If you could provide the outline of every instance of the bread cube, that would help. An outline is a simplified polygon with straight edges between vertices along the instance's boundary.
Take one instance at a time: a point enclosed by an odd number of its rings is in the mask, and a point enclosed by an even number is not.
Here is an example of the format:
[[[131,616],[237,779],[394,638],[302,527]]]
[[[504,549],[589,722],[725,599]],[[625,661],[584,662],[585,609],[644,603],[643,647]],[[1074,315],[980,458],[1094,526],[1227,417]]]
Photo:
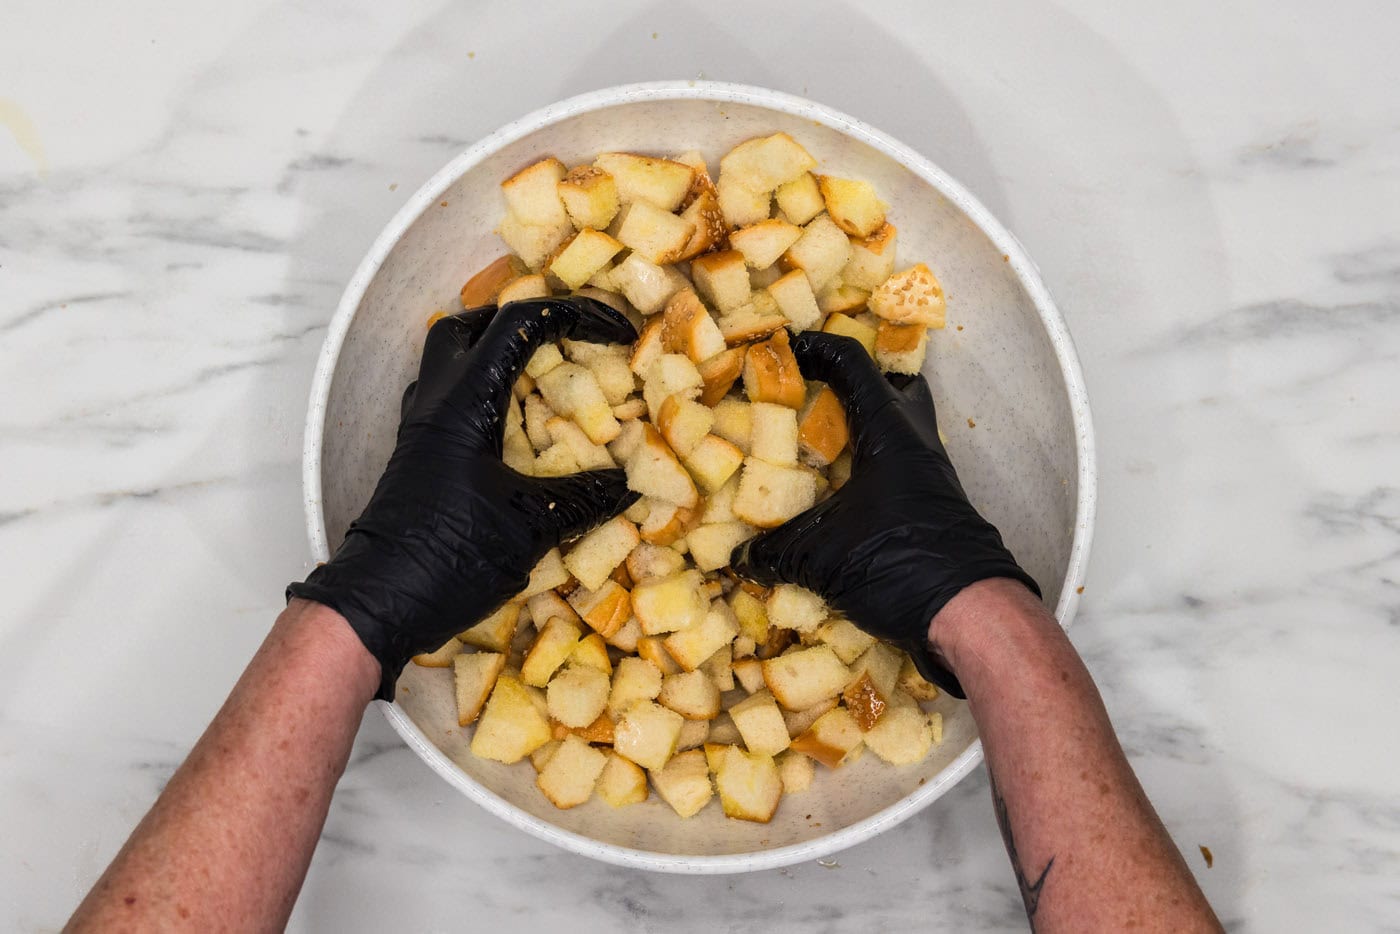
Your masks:
[[[810,648],[800,649],[762,662],[765,683],[775,698],[784,708],[794,711],[803,710],[828,699],[839,696],[850,678],[850,672],[828,645],[817,645]]]
[[[709,801],[714,794],[704,753],[696,748],[676,755],[662,768],[650,768],[649,773],[658,793],[680,817],[687,818],[699,812]]]
[[[740,624],[742,634],[759,643],[765,643],[769,637],[770,624],[764,602],[742,588],[737,588],[729,594],[727,599]]]
[[[683,670],[664,647],[664,636],[660,635],[647,636],[643,635],[638,640],[636,649],[638,656],[653,663],[664,676],[678,673]]]
[[[705,673],[721,692],[727,692],[735,689],[735,682],[732,669],[732,644],[726,644],[714,653],[699,667]]]
[[[682,354],[666,353],[657,357],[643,377],[643,394],[653,423],[660,421],[660,408],[667,398],[679,394],[682,398],[697,399],[703,388],[703,379],[693,362]]]
[[[674,161],[628,153],[611,152],[600,154],[595,161],[595,166],[613,176],[622,204],[644,203],[667,212],[676,211],[690,189],[695,172],[693,168]]]
[[[696,669],[665,676],[658,699],[660,704],[678,713],[688,720],[709,720],[718,715],[720,708],[720,690],[703,670]]]
[[[562,739],[553,739],[529,754],[530,762],[538,774],[543,771],[549,761],[562,745]]]
[[[647,415],[645,402],[642,398],[633,397],[621,404],[613,405],[613,413],[620,423],[640,419]]]
[[[902,662],[902,653],[883,643],[877,642],[872,645],[851,665],[849,684],[854,684],[864,675],[868,674],[873,684],[883,697],[890,698],[894,695]]]
[[[557,223],[540,225],[527,223],[512,212],[508,211],[496,228],[496,232],[530,270],[540,270],[575,231],[567,217]],[[503,292],[519,279],[503,288]],[[498,299],[502,305],[506,303],[504,299]]]
[[[595,354],[583,364],[594,376],[608,403],[613,407],[615,416],[617,406],[627,402],[636,388],[634,376],[629,366],[629,359],[620,347],[618,353]]]
[[[766,824],[772,817],[783,794],[783,783],[777,766],[772,756],[748,752],[736,747],[729,747],[731,751],[722,758],[715,773],[715,784],[726,816]]]
[[[648,700],[636,700],[623,712],[615,727],[614,749],[635,763],[650,770],[661,769],[674,754],[683,722],[681,715]]]
[[[684,354],[694,363],[699,364],[725,351],[726,345],[724,337],[716,323],[692,289],[682,289],[669,299],[664,311],[662,337],[663,346],[667,352]]]
[[[607,650],[607,644],[603,635],[597,631],[586,635],[577,643],[566,664],[583,666],[595,669],[610,677],[612,673],[612,662]]]
[[[497,303],[502,306],[518,301],[523,301],[528,299],[549,297],[551,292],[543,274],[534,274],[518,277],[503,286],[497,297]]]
[[[476,720],[505,665],[506,656],[493,651],[457,654],[453,660],[454,680],[459,726],[467,726]]]
[[[882,371],[913,375],[921,372],[928,346],[928,329],[921,324],[899,325],[882,320],[877,329],[874,352],[875,361]]]
[[[749,276],[751,289],[756,293],[765,292],[769,286],[786,274],[778,265],[774,264],[762,269],[750,269]]]
[[[729,714],[722,711],[717,717],[710,722],[710,729],[706,744],[716,743],[723,744],[736,744],[742,741],[742,737]]]
[[[731,249],[697,256],[691,263],[691,274],[699,294],[723,313],[736,309],[749,300],[751,289],[744,255],[737,250]]]
[[[663,642],[664,647],[671,657],[686,671],[694,671],[736,636],[739,632],[739,625],[731,609],[722,601],[716,600],[709,607],[701,620],[666,636]]]
[[[649,261],[638,253],[632,253],[614,267],[609,275],[610,281],[641,314],[650,315],[661,309],[670,296],[689,285],[684,276],[672,269],[661,267]]]
[[[803,468],[774,465],[750,456],[745,461],[733,507],[734,514],[741,520],[759,528],[774,528],[816,504],[816,484],[815,475]]]
[[[630,591],[608,578],[596,589],[590,589],[580,576],[581,586],[570,595],[569,602],[574,609],[595,632],[605,639],[616,633],[632,617]],[[590,577],[596,576],[596,568],[589,568]],[[616,517],[630,524],[624,517]]]
[[[542,346],[533,353],[525,368],[525,373],[533,379],[537,379],[554,368],[564,360],[557,344],[550,343]],[[532,398],[543,402],[542,398],[534,393],[526,398],[527,403]]]
[[[750,346],[746,355],[743,376],[745,391],[751,402],[769,402],[799,409],[806,400],[805,382],[791,349],[786,330],[780,329],[767,340]]]
[[[889,206],[878,197],[873,186],[867,181],[819,175],[817,179],[828,215],[839,228],[849,235],[863,238],[873,235],[885,222],[885,213]]]
[[[496,303],[497,297],[507,284],[525,273],[525,266],[517,257],[506,255],[494,260],[470,278],[460,289],[459,296],[464,309],[471,309]]]
[[[837,698],[832,697],[804,709],[795,711],[791,711],[780,707],[789,736],[795,738],[803,734],[822,716],[837,705]]]
[[[541,452],[535,459],[531,468],[507,462],[509,466],[525,474],[540,477],[559,477],[579,472],[582,468],[569,445],[562,443],[553,444]]]
[[[783,314],[794,329],[799,331],[812,329],[821,322],[821,313],[814,293],[807,275],[801,270],[793,270],[786,273],[766,288],[768,294],[772,297]]]
[[[676,546],[699,521],[699,510],[683,507],[661,501],[651,501],[651,508],[640,529],[641,537],[644,541],[655,545],[668,546]]]
[[[745,456],[736,446],[711,433],[702,438],[687,455],[682,458],[682,462],[696,482],[701,491],[710,494],[722,488],[743,462]]]
[[[821,390],[811,395],[798,417],[798,447],[804,462],[817,466],[829,466],[845,449],[849,440],[849,430],[844,407],[831,388],[823,386]]]
[[[776,202],[783,215],[794,224],[804,225],[826,209],[824,201],[816,177],[809,172],[805,172],[796,178],[778,187],[775,193]]]
[[[562,162],[551,157],[532,164],[500,184],[509,211],[525,224],[538,225],[555,225],[568,222],[568,218],[557,189],[559,181],[565,177],[566,169]]]
[[[741,400],[725,398],[720,400],[714,407],[714,418],[713,433],[733,444],[746,454],[751,448],[752,422],[752,404]]]
[[[690,532],[686,538],[691,556],[700,570],[708,572],[728,566],[735,547],[756,535],[759,530],[742,522],[735,521],[721,523],[703,524]]]
[[[869,731],[881,718],[890,706],[890,700],[877,689],[867,671],[843,690],[842,697],[846,707],[852,714],[862,731]]]
[[[707,742],[710,731],[710,720],[686,720],[679,735],[677,743],[677,752],[681,752],[702,747]]]
[[[621,564],[640,541],[637,527],[623,516],[617,516],[588,533],[574,545],[564,559],[565,567],[589,590],[597,590],[601,588],[615,568]]]
[[[791,748],[808,756],[830,768],[836,768],[853,758],[863,743],[862,734],[852,715],[842,707],[837,706],[822,716],[803,734],[791,741]]]
[[[734,660],[731,664],[731,669],[734,677],[745,691],[752,694],[765,689],[762,673],[762,666],[761,661],[755,658],[742,658]]]
[[[780,262],[783,268],[790,271],[796,269],[802,270],[807,276],[814,293],[819,293],[830,282],[837,277],[850,259],[851,248],[848,236],[825,214],[821,214],[804,226],[802,235],[783,255]]]
[[[685,219],[656,207],[647,201],[638,201],[623,208],[616,235],[619,242],[651,262],[659,265],[677,262],[695,233],[695,225]]]
[[[503,672],[499,676],[478,722],[470,747],[474,755],[508,764],[517,762],[551,740],[551,730],[545,715],[540,711],[525,684],[512,675]]]
[[[456,638],[450,638],[446,643],[430,653],[420,653],[412,656],[411,662],[421,667],[438,668],[452,667],[454,658],[462,649],[462,643]]]
[[[876,329],[844,314],[838,312],[829,314],[822,327],[822,332],[851,337],[860,343],[873,358],[877,333]]]
[[[663,682],[662,672],[652,662],[638,657],[626,656],[620,659],[614,671],[607,706],[608,712],[616,719],[634,703],[641,700],[653,700],[658,696]]]
[[[568,569],[564,565],[564,557],[557,548],[551,548],[529,574],[529,582],[522,591],[515,595],[514,602],[523,602],[536,595],[568,583]]]
[[[753,191],[731,177],[722,174],[717,183],[716,190],[716,199],[727,227],[737,227],[758,222],[769,217],[772,199],[772,193],[768,191]]]
[[[622,429],[612,414],[611,407],[591,371],[574,363],[562,363],[538,379],[538,387],[544,399],[557,414],[574,420],[594,444],[604,444],[616,438]]]
[[[892,224],[885,223],[869,237],[851,239],[851,254],[847,264],[840,273],[841,279],[848,285],[871,292],[877,288],[893,274],[895,265],[897,230]]]
[[[582,635],[580,628],[569,620],[559,617],[555,617],[548,620],[526,655],[521,670],[521,678],[528,685],[542,688],[569,657]]]
[[[792,629],[801,633],[816,633],[819,627],[829,616],[824,600],[818,595],[795,584],[780,584],[773,588],[765,603],[766,614],[771,625]]]
[[[774,755],[789,747],[790,739],[781,713],[770,692],[762,690],[741,701],[730,708],[728,712],[743,739],[745,745],[750,752]]]
[[[763,313],[755,310],[755,304],[751,301],[720,318],[717,325],[728,346],[737,350],[742,349],[741,345],[766,338],[788,325],[787,317],[779,313]]]
[[[643,802],[649,797],[645,771],[639,766],[615,752],[609,751],[606,755],[606,763],[598,779],[595,789],[599,797],[613,809]]]
[[[894,324],[919,325],[937,329],[944,328],[946,321],[946,304],[942,287],[937,278],[925,264],[919,263],[891,276],[873,291],[868,304],[874,314]]]
[[[936,700],[940,694],[939,688],[923,678],[912,659],[906,655],[903,660],[897,680],[898,688],[908,693],[916,702],[927,702]]]
[[[606,638],[607,643],[623,652],[628,654],[636,652],[638,639],[642,636],[640,625],[634,617],[628,620],[613,636]]]
[[[739,749],[737,739],[733,742],[719,743],[711,741],[704,743],[702,749],[709,769],[712,773],[717,771],[731,752]]]
[[[705,499],[700,520],[702,525],[719,524],[738,521],[733,513],[732,508],[734,498],[737,493],[738,475],[731,477],[719,490]]]
[[[517,629],[521,605],[513,603],[506,603],[483,620],[456,636],[463,643],[488,651],[502,653],[508,652]]]
[[[844,283],[838,274],[816,296],[819,311],[824,314],[839,312],[857,313],[863,310],[870,295],[868,291],[855,288]]]
[[[626,565],[629,573],[635,582],[640,583],[650,579],[666,577],[679,572],[684,569],[684,558],[672,549],[644,542],[637,546],[627,558]]]
[[[720,161],[721,181],[727,176],[752,191],[770,192],[798,178],[816,165],[816,159],[788,134],[779,132],[770,136],[748,140],[733,148]]]
[[[550,263],[549,271],[573,290],[584,285],[622,249],[624,244],[600,231],[585,227],[562,248]]]
[[[928,716],[916,706],[890,708],[863,735],[865,745],[882,760],[892,765],[910,765],[922,761],[932,748],[934,740],[933,729]]]
[[[567,172],[558,182],[557,191],[574,226],[580,229],[590,228],[600,230],[606,229],[619,211],[620,201],[616,182],[609,173],[593,166],[577,166]]]
[[[755,402],[752,407],[752,435],[750,455],[770,463],[790,466],[796,464],[798,449],[798,427],[797,412],[789,407],[766,402]]]
[[[573,421],[555,416],[547,420],[545,427],[553,442],[551,446],[558,445],[568,451],[569,457],[565,462],[577,465],[577,470],[588,470],[612,468],[617,466],[606,447],[592,442],[584,431]]]
[[[709,251],[724,248],[729,228],[719,203],[717,193],[712,186],[710,190],[701,191],[679,215],[682,220],[693,225],[694,232],[678,257],[679,260],[689,260]]]
[[[537,629],[542,628],[549,619],[557,617],[562,618],[582,628],[582,619],[571,605],[555,591],[551,590],[536,595],[530,598],[526,605]],[[580,588],[574,591],[570,596],[586,592]]]
[[[702,362],[697,367],[703,381],[703,387],[699,401],[704,405],[713,407],[719,404],[741,376],[746,352],[745,348],[735,347],[714,355]],[[727,338],[717,324],[716,329],[722,342],[727,342]]]
[[[783,220],[765,219],[733,231],[729,235],[731,248],[741,253],[748,267],[756,269],[763,269],[772,266],[803,234],[802,228]]]
[[[782,784],[784,794],[794,794],[809,790],[815,778],[814,759],[790,749],[775,758]]]
[[[626,461],[625,466],[629,489],[650,497],[689,508],[696,506],[699,501],[699,493],[691,477],[657,430],[651,424],[634,422],[641,425],[642,436],[639,444]]]
[[[578,736],[570,735],[565,738],[537,776],[536,785],[557,808],[566,809],[585,803],[592,795],[594,787],[607,764],[607,757]]]
[[[608,675],[594,667],[570,665],[553,676],[546,689],[546,694],[549,716],[554,720],[572,729],[581,729],[589,726],[602,714],[607,704],[610,692],[610,680]]]
[[[872,645],[877,641],[874,637],[865,632],[848,620],[840,617],[833,617],[820,624],[816,631],[816,638],[821,642],[830,646],[844,665],[850,665]]]
[[[701,572],[691,569],[662,578],[642,581],[635,586],[631,596],[633,611],[646,635],[652,635],[684,629],[702,623],[709,608],[701,592],[703,581]]]

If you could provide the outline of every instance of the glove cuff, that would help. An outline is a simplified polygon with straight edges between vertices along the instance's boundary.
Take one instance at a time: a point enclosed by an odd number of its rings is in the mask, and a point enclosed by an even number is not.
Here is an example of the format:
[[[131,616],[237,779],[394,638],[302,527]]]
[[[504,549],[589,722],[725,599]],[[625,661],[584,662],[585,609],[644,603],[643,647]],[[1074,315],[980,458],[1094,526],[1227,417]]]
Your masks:
[[[1043,595],[1041,589],[1033,578],[1011,560],[979,564],[968,568],[954,581],[950,581],[936,592],[924,617],[926,629],[937,614],[963,589],[982,580],[1008,578],[1022,583],[1040,599]],[[926,635],[915,644],[904,646],[923,678],[956,698],[966,700],[966,694],[955,674],[931,651]]]

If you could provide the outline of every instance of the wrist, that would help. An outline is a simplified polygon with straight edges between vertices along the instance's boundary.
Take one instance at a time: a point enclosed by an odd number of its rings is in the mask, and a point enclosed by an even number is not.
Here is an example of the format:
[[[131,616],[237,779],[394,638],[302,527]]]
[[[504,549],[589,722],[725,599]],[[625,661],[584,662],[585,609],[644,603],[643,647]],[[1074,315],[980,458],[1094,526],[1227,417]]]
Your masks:
[[[1009,578],[989,578],[974,583],[964,588],[935,615],[928,628],[928,640],[935,654],[942,658],[966,688],[997,661],[1010,640],[1015,639],[1017,633],[1050,625],[1058,630],[1058,623],[1032,591],[1019,581]]]
[[[306,652],[316,665],[354,688],[357,693],[363,693],[368,701],[380,684],[381,666],[342,614],[327,605],[306,598],[294,597],[279,616],[275,627],[286,635],[284,644]]]

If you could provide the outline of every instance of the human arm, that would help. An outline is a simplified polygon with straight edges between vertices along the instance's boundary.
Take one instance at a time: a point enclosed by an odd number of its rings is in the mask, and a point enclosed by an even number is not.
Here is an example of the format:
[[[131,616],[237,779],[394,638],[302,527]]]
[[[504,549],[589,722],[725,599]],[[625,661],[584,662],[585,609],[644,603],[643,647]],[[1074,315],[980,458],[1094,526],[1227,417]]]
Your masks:
[[[1039,931],[1125,930],[1128,914],[1143,929],[1218,930],[1218,924],[1131,772],[1089,675],[1054,618],[1040,605],[1035,583],[1017,564],[995,529],[971,506],[938,434],[934,403],[923,378],[881,375],[861,345],[848,338],[805,332],[792,342],[805,377],[826,381],[847,407],[853,460],[851,478],[837,493],[789,522],[740,546],[732,561],[738,573],[763,583],[794,582],[814,591],[859,627],[909,652],[924,676],[955,696],[967,698],[984,740],[995,803],[1033,928]]]
[[[318,839],[336,783],[344,769],[361,716],[379,684],[380,667],[340,616],[324,606],[296,599],[282,613],[223,706],[156,802],[70,920],[67,931],[227,930],[279,930],[285,925]]]

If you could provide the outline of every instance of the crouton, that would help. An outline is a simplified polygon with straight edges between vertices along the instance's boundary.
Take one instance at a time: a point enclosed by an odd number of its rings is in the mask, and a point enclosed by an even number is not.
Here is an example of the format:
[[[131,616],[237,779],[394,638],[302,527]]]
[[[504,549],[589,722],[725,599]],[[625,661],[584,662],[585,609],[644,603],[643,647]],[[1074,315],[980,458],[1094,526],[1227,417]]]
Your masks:
[[[817,179],[828,215],[840,229],[851,236],[868,237],[875,233],[885,222],[885,211],[890,207],[878,197],[873,186],[868,181],[838,178],[819,174]]]
[[[792,518],[814,505],[816,501],[816,482],[814,474],[803,468],[774,465],[749,456],[745,461],[734,503],[733,511],[739,519],[759,528],[773,528]]]
[[[691,187],[694,171],[692,167],[670,160],[618,152],[601,153],[595,161],[595,166],[611,175],[615,182],[620,201],[624,204],[644,203],[666,212],[676,211]]]
[[[779,186],[775,193],[777,205],[787,219],[795,224],[804,225],[819,214],[826,208],[816,177],[809,172],[805,172],[796,178]]]
[[[733,249],[699,255],[691,262],[691,274],[699,294],[723,313],[738,308],[748,301],[751,291],[744,255],[737,250]]]
[[[792,353],[786,331],[780,329],[769,339],[751,346],[746,354],[743,379],[746,394],[751,402],[770,402],[798,409],[805,402],[806,386],[796,360]]]
[[[946,322],[946,304],[942,287],[937,278],[925,264],[919,263],[891,276],[872,292],[868,305],[873,314],[894,324],[909,325],[919,324],[929,328],[942,329]]]
[[[618,241],[652,263],[662,265],[677,262],[695,232],[695,225],[646,201],[638,201],[623,208],[616,236]]]
[[[839,275],[846,284],[870,292],[879,287],[895,271],[897,230],[893,225],[886,223],[868,237],[851,239],[851,257]]]
[[[477,719],[498,678],[505,666],[506,655],[495,652],[460,653],[453,659],[454,681],[459,726],[467,726]]]
[[[688,818],[699,812],[712,798],[713,790],[705,757],[701,750],[694,749],[677,754],[662,767],[649,767],[649,773],[659,795],[681,818]]]
[[[741,253],[748,267],[754,269],[763,269],[773,265],[802,235],[802,228],[783,220],[766,219],[733,231],[728,235],[731,248]]]
[[[783,255],[780,261],[784,270],[800,269],[806,274],[814,293],[818,293],[841,272],[850,259],[851,247],[848,237],[826,214],[821,214],[804,226],[802,235]]]
[[[882,320],[877,329],[874,352],[875,361],[882,371],[913,375],[921,372],[928,346],[928,330],[923,324],[901,325]]]
[[[835,393],[828,387],[824,387],[811,395],[798,417],[797,439],[801,455],[807,463],[817,466],[829,466],[846,447],[849,441],[849,430],[844,408]]]

